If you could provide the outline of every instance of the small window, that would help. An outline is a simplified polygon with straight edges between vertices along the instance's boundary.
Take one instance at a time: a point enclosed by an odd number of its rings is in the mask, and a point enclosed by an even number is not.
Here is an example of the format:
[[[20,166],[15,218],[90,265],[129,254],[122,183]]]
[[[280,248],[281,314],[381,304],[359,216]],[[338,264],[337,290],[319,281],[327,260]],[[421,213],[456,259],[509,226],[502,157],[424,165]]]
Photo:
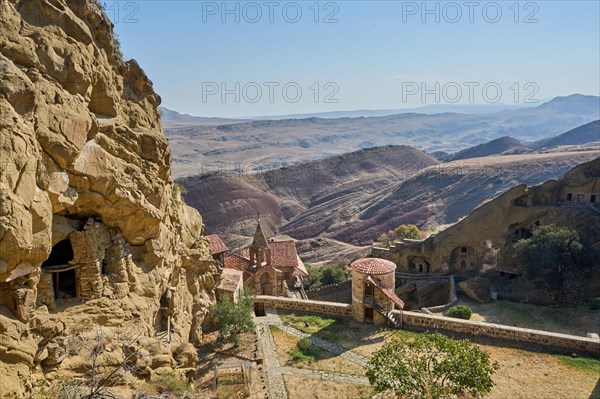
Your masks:
[[[466,247],[462,247],[461,250],[462,253],[466,253],[467,252],[467,248]]]
[[[566,200],[570,202],[573,200],[573,194],[571,193],[567,193]]]
[[[590,202],[592,203],[596,203],[596,194],[591,194],[590,198]]]

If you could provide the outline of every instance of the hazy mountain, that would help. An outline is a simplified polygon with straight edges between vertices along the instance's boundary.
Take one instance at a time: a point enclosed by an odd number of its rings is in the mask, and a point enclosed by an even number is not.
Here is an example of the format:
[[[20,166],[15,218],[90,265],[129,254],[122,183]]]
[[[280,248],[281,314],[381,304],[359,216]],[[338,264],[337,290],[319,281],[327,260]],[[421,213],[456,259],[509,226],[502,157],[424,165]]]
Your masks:
[[[312,113],[264,116],[254,116],[244,117],[244,119],[257,120],[303,119],[316,117],[319,118],[340,118],[349,117],[353,118],[366,117],[374,117],[394,115],[409,113],[427,114],[448,113],[481,114],[492,113],[510,109],[529,108],[537,104],[433,104],[424,106],[411,108],[368,110],[335,111]]]
[[[523,143],[512,137],[506,136],[475,146],[467,148],[456,153],[444,156],[443,152],[432,153],[431,155],[443,161],[449,161],[494,155],[501,155],[518,154],[556,147],[566,147],[562,150],[576,150],[575,146],[587,149],[598,147],[600,144],[600,119],[596,121],[583,125],[562,134],[530,143]],[[553,151],[558,151],[558,148],[554,148]]]
[[[505,136],[495,140],[462,150],[448,156],[443,160],[449,161],[480,157],[484,157],[490,155],[513,154],[517,154],[529,151],[528,147],[524,145],[519,141],[511,137]]]
[[[241,168],[247,171],[261,171],[324,158],[366,148],[387,145],[409,145],[431,153],[436,151],[455,152],[505,136],[515,137],[523,141],[535,141],[557,135],[581,125],[600,118],[600,97],[574,95],[566,97],[559,97],[535,107],[514,109],[484,114],[443,113],[430,115],[411,113],[373,117],[327,119],[319,118],[249,121],[220,124],[212,122],[210,126],[198,124],[165,128],[173,156],[173,173],[175,177],[197,174],[216,169],[230,170]]]
[[[529,144],[529,147],[533,149],[538,149],[558,146],[567,145],[577,145],[595,142],[600,142],[600,120],[596,120],[596,121],[583,125],[557,136],[542,140]]]
[[[158,109],[161,116],[161,120],[164,126],[164,127],[185,126],[208,126],[217,125],[240,122],[244,122],[244,120],[218,118],[193,116],[186,114],[182,114],[159,105]]]

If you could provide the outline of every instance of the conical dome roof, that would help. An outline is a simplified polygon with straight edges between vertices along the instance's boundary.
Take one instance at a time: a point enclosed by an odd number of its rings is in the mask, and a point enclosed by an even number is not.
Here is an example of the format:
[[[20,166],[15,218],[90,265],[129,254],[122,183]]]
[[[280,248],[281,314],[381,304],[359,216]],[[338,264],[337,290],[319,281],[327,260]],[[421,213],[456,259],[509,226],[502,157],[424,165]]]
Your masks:
[[[268,249],[269,247],[266,237],[262,229],[260,222],[260,220],[258,220],[257,225],[252,244],[250,246],[251,249],[257,250],[261,250]]]

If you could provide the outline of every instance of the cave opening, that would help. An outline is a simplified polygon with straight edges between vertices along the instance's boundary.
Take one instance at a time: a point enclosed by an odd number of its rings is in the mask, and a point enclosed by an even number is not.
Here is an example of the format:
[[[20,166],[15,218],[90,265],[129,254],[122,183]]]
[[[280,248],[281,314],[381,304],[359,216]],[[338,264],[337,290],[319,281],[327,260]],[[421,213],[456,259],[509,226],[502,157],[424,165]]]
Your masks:
[[[42,270],[47,273],[52,273],[55,298],[57,299],[78,298],[78,293],[77,285],[78,277],[78,272],[77,267],[68,264],[74,257],[74,252],[70,240],[66,239],[59,242],[53,247],[49,256],[42,264]]]
[[[50,266],[67,265],[69,261],[73,259],[74,255],[71,243],[69,238],[58,243],[53,247],[49,256],[47,260],[42,263],[42,268]]]

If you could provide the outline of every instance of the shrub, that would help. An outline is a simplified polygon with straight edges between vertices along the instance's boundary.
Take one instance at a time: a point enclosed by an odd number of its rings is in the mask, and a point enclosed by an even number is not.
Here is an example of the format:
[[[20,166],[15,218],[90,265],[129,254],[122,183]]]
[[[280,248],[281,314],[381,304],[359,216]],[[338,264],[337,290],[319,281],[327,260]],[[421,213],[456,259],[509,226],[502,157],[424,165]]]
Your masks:
[[[236,346],[239,342],[239,335],[245,332],[250,331],[254,328],[252,317],[254,306],[254,296],[250,291],[246,290],[242,296],[238,299],[238,303],[235,303],[228,298],[224,298],[218,301],[213,307],[211,311],[216,324],[219,329],[218,343],[232,343]]]
[[[446,314],[449,317],[458,318],[462,319],[469,320],[472,314],[472,310],[467,306],[461,305],[458,305],[450,307]]]
[[[591,249],[584,246],[576,230],[561,226],[545,225],[535,230],[531,238],[521,240],[515,244],[515,256],[518,264],[524,268],[524,276],[545,292],[553,300],[566,303],[575,302],[583,297],[583,290],[580,283],[582,277],[591,265]]]
[[[158,393],[171,393],[180,394],[189,391],[190,387],[186,381],[175,374],[171,372],[165,372],[158,374],[152,384]]]

